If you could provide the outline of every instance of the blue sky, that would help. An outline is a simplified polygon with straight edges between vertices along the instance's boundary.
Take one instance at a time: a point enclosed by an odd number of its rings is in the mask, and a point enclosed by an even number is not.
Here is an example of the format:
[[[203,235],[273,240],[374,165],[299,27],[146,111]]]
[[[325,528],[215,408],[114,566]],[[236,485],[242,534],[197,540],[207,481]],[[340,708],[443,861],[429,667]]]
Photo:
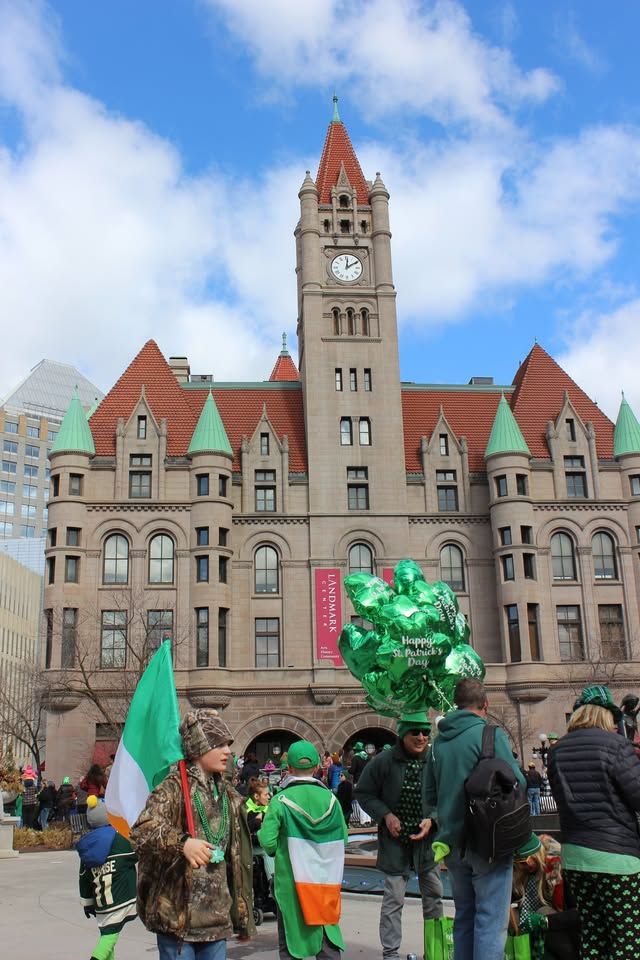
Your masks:
[[[0,317],[13,350],[0,352],[0,395],[43,356],[72,361],[106,390],[146,339],[153,336],[166,354],[188,354],[194,372],[213,372],[217,379],[262,379],[268,375],[285,329],[295,356],[294,232],[298,188],[308,167],[316,173],[334,92],[367,178],[380,170],[390,192],[403,378],[425,382],[464,382],[477,374],[508,384],[536,337],[612,416],[622,387],[640,415],[640,300],[637,275],[640,184],[640,110],[636,40],[640,32],[640,6],[631,0],[531,2],[380,0],[115,0],[107,2],[0,0]]]

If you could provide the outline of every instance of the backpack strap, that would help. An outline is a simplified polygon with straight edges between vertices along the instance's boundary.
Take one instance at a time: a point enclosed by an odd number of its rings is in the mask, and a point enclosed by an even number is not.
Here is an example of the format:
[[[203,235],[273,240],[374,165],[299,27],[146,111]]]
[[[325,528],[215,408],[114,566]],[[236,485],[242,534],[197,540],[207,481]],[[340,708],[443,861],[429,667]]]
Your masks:
[[[481,759],[493,759],[495,756],[495,746],[496,726],[491,724],[486,723],[482,734],[481,755]]]

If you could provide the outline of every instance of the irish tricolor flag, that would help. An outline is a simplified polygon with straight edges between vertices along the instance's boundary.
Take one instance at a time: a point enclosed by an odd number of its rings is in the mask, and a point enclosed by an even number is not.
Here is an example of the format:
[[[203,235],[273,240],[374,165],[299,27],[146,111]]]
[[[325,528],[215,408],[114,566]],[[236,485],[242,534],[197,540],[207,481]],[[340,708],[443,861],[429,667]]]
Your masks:
[[[109,819],[119,833],[126,837],[145,805],[149,793],[166,777],[170,766],[183,758],[179,726],[180,719],[171,658],[170,640],[161,644],[139,681],[130,704],[122,737],[117,750],[105,795],[105,802]]]
[[[285,795],[281,795],[281,801],[286,811],[286,830],[288,841],[288,852],[298,899],[305,922],[310,925],[331,925],[339,922],[341,906],[341,887],[344,867],[345,845],[345,832],[344,819],[336,797],[332,794],[328,809],[316,820],[308,812]]]

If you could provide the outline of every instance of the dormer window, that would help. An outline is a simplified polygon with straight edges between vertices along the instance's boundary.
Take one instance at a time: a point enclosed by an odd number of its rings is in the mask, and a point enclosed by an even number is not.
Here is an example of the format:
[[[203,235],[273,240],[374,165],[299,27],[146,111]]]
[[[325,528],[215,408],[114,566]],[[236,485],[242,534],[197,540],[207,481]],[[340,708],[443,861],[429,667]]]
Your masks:
[[[269,433],[260,433],[260,455],[264,457],[269,455]]]
[[[351,224],[349,220],[344,219],[340,221],[340,232],[343,234],[349,234],[350,232]]]
[[[137,417],[137,439],[144,440],[147,438],[147,417],[143,415]]]
[[[350,198],[346,195],[342,194],[339,198],[339,207],[342,209],[348,209],[350,205]]]

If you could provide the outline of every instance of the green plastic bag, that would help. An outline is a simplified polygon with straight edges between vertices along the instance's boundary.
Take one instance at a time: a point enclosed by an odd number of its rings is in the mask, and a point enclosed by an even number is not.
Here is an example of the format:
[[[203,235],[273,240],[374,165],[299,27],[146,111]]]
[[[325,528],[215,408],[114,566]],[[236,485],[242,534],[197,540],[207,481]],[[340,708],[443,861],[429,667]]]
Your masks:
[[[517,936],[508,936],[505,948],[505,960],[531,960],[531,950],[529,934],[522,934]]]
[[[453,960],[454,956],[453,935],[453,918],[442,917],[435,919],[428,919],[424,921],[424,950],[425,960]]]

